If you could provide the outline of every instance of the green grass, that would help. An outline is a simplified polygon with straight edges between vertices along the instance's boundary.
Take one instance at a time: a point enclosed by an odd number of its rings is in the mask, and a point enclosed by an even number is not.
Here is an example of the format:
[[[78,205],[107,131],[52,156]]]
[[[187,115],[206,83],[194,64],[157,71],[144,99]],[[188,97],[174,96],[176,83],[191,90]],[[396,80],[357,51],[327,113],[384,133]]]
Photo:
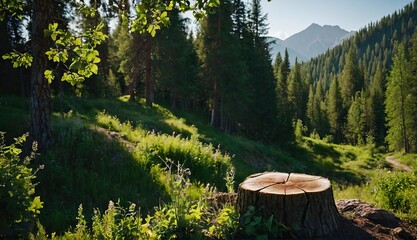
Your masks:
[[[357,198],[373,203],[377,203],[373,194],[373,180],[380,174],[377,170],[387,168],[383,155],[368,147],[357,147],[327,143],[321,140],[304,137],[296,144],[289,144],[283,147],[264,144],[238,136],[228,135],[208,125],[206,120],[197,115],[179,111],[171,111],[161,105],[155,104],[152,108],[145,105],[143,99],[133,103],[127,101],[127,97],[112,99],[91,99],[71,97],[53,100],[54,109],[52,123],[54,143],[48,153],[38,156],[35,165],[44,163],[45,169],[39,172],[37,191],[45,205],[41,213],[41,221],[49,231],[63,231],[76,222],[77,207],[82,203],[87,216],[91,215],[94,207],[105,210],[109,200],[120,201],[122,206],[128,206],[130,201],[141,207],[142,213],[151,212],[155,206],[170,201],[172,192],[167,174],[166,162],[182,164],[192,172],[190,178],[198,187],[208,184],[216,186],[219,190],[225,190],[225,176],[227,169],[233,166],[236,172],[235,181],[237,185],[252,173],[267,171],[296,172],[326,176],[333,182],[336,198]],[[22,98],[10,97],[0,97],[0,110],[8,112],[0,117],[0,131],[5,131],[8,138],[19,136],[26,131],[28,123],[28,101]],[[414,164],[415,155],[407,155],[400,158],[403,163]],[[197,186],[194,195],[198,195],[199,191]]]

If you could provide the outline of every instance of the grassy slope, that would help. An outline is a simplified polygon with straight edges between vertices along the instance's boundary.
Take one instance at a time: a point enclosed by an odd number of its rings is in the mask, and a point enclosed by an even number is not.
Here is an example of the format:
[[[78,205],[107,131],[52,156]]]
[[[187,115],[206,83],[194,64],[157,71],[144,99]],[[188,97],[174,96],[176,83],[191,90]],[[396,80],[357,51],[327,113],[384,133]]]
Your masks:
[[[138,203],[144,211],[149,211],[163,201],[169,201],[170,190],[164,177],[165,165],[161,159],[170,159],[174,162],[183,164],[191,169],[191,179],[195,182],[210,183],[224,190],[224,175],[231,161],[236,170],[236,183],[242,182],[245,177],[254,172],[271,171],[300,172],[320,175],[328,177],[337,184],[336,197],[349,195],[350,187],[347,192],[344,185],[361,184],[375,174],[375,168],[384,167],[383,157],[377,154],[372,155],[370,149],[324,143],[323,141],[307,138],[297,144],[289,146],[284,150],[274,146],[266,145],[240,137],[227,135],[206,125],[204,121],[189,113],[174,113],[158,104],[149,109],[143,102],[131,103],[123,96],[119,99],[105,100],[74,98],[64,98],[61,103],[55,98],[54,106],[62,106],[58,109],[54,109],[53,124],[54,145],[48,153],[38,157],[36,164],[45,164],[45,170],[38,173],[39,184],[37,192],[45,202],[45,208],[42,212],[41,221],[51,230],[63,230],[70,223],[74,223],[78,204],[83,203],[87,212],[94,207],[104,209],[109,200],[121,199],[122,203],[129,201]],[[9,113],[0,117],[0,130],[8,132],[9,137],[18,135],[24,132],[28,116],[28,105],[25,99],[7,97],[0,97],[0,111]]]

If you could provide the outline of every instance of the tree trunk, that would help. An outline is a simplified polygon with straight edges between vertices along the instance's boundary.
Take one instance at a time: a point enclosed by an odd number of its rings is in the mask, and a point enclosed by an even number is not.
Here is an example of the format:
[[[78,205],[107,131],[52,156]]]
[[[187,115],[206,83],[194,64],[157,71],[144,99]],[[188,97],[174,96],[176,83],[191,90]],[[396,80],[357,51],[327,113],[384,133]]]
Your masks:
[[[152,98],[152,92],[151,73],[151,64],[152,58],[151,60],[152,42],[152,38],[148,32],[146,35],[146,66],[145,85],[145,93],[146,103],[148,106],[152,106],[153,99]]]
[[[129,85],[129,101],[131,102],[135,102],[136,89],[138,80],[138,77],[134,76],[134,79],[132,81]]]
[[[211,114],[211,120],[210,125],[215,127],[217,119],[217,115],[218,97],[217,80],[216,76],[215,78],[214,76],[213,87],[213,94]]]
[[[330,180],[319,176],[291,173],[269,172],[252,175],[239,185],[237,204],[239,212],[243,214],[247,211],[249,206],[254,206],[259,212],[263,216],[267,218],[273,215],[275,219],[287,226],[298,237],[316,237],[330,234],[339,227],[340,216],[335,205]]]
[[[51,15],[50,8],[52,5],[51,0],[33,0],[32,33],[32,48],[33,62],[31,76],[31,102],[30,125],[30,143],[37,140],[39,151],[46,151],[52,140],[50,121],[51,113],[51,104],[50,87],[48,82],[44,76],[44,72],[47,68],[48,59],[45,53],[49,48],[49,39],[44,38],[44,30],[48,28],[49,21]]]

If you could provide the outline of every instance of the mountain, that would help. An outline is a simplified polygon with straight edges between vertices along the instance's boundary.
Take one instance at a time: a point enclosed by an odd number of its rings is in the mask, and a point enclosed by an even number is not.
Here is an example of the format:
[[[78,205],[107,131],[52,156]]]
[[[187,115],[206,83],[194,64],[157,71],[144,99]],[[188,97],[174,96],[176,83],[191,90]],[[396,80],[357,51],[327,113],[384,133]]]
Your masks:
[[[327,50],[341,43],[345,39],[351,36],[355,32],[349,32],[343,29],[338,26],[333,26],[327,25],[321,26],[315,23],[313,23],[303,31],[299,32],[284,40],[276,38],[272,38],[273,41],[271,53],[274,59],[279,51],[283,57],[283,55],[286,47],[289,53],[291,63],[294,63],[296,56],[299,62],[306,61],[323,53]]]
[[[335,136],[352,143],[368,144],[367,140],[381,146],[387,143],[386,137],[395,134],[402,136],[401,131],[386,123],[391,120],[387,118],[388,114],[397,115],[394,111],[400,107],[385,106],[385,102],[389,101],[402,103],[398,93],[393,95],[397,98],[391,99],[386,92],[390,83],[390,89],[394,89],[392,81],[398,79],[388,77],[393,68],[393,59],[398,51],[398,43],[402,44],[408,53],[401,57],[403,62],[411,62],[414,57],[409,59],[410,54],[417,50],[417,43],[412,43],[412,39],[417,38],[417,0],[407,5],[401,10],[389,15],[374,23],[370,23],[365,27],[359,30],[352,36],[333,48],[301,65],[299,70],[304,74],[301,78],[307,81],[301,99],[308,99],[304,106],[309,116],[305,116],[307,127],[316,131],[319,136],[325,136],[329,133],[339,131]],[[409,104],[404,104],[404,108],[411,107],[407,111],[414,117],[414,112],[416,100],[412,97]],[[415,85],[411,84],[403,89],[410,92],[407,96],[417,96]],[[416,124],[406,128],[415,131],[417,121],[408,119],[406,124]],[[402,73],[413,72],[413,65],[409,64]],[[414,134],[413,147],[417,153],[417,135]],[[400,150],[401,143],[396,146],[390,144],[390,149]],[[334,116],[324,120],[321,116]],[[333,130],[322,126],[333,126]]]

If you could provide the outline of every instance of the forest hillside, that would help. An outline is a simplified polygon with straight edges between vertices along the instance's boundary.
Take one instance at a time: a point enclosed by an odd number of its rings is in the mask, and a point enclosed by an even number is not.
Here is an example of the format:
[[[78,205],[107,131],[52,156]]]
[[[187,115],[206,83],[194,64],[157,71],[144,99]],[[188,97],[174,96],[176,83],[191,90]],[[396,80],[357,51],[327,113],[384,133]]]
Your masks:
[[[0,70],[0,238],[67,239],[239,239],[291,237],[293,231],[273,217],[263,218],[252,207],[245,213],[239,213],[233,200],[239,183],[252,173],[271,171],[320,175],[331,180],[336,199],[359,199],[395,214],[405,223],[415,226],[417,213],[417,83],[417,2],[411,3],[402,10],[371,24],[334,48],[308,62],[290,65],[288,51],[270,57],[267,16],[263,14],[259,0],[157,1],[94,1],[88,2],[53,0],[8,0],[0,8],[0,36],[2,60]],[[190,32],[183,12],[191,11],[199,21],[197,33]],[[109,28],[110,22],[116,22],[114,29]]]

